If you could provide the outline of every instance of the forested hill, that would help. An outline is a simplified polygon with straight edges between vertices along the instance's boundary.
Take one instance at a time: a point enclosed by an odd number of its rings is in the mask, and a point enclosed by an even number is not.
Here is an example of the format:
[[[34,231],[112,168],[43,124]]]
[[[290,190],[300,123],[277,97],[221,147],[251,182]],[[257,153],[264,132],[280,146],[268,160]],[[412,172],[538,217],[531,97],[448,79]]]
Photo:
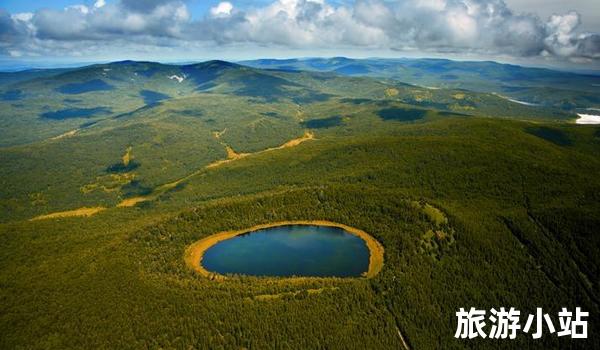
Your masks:
[[[485,61],[455,61],[444,59],[353,59],[342,57],[332,58],[283,59],[264,59],[245,61],[241,62],[252,67],[293,71],[312,71],[329,72],[349,76],[366,76],[392,79],[418,85],[439,88],[456,88],[480,92],[500,94],[525,103],[568,110],[600,108],[600,72],[584,74],[540,68],[528,67]]]
[[[222,61],[212,61],[182,66],[145,62],[123,61],[79,68],[0,73],[0,146],[10,146],[50,139],[79,128],[86,128],[101,121],[123,118],[143,109],[148,111],[167,101],[207,96],[235,96],[251,102],[274,104],[285,103],[308,105],[319,103],[369,103],[383,105],[394,102],[426,109],[459,114],[510,118],[573,121],[578,107],[598,107],[594,91],[599,87],[591,84],[589,90],[582,89],[590,84],[587,78],[581,78],[581,89],[573,97],[573,102],[556,103],[526,102],[511,99],[506,91],[471,92],[458,85],[442,89],[415,81],[403,75],[386,80],[369,77],[348,77],[344,71],[320,72],[284,69],[278,64],[261,64],[275,69],[260,69]],[[312,61],[300,61],[302,69]],[[444,77],[444,72],[434,72],[433,76]],[[394,69],[404,70],[403,65],[393,65]],[[409,86],[406,81],[419,84]],[[561,96],[572,96],[562,91]],[[383,66],[391,65],[382,61]]]
[[[0,97],[0,349],[268,349],[404,349],[404,342],[412,349],[599,349],[600,311],[600,126],[575,124],[574,110],[512,101],[500,94],[410,84],[396,79],[288,69],[260,69],[218,60],[182,66],[128,61],[0,79]],[[299,220],[326,220],[358,228],[380,241],[385,251],[382,271],[372,278],[267,278],[233,275],[219,282],[204,277],[188,267],[183,256],[190,245],[217,232],[243,229],[267,223]],[[461,307],[487,310],[513,307],[521,311],[521,325],[541,307],[559,330],[558,313],[563,307],[588,311],[588,340],[559,337],[545,329],[541,340],[521,331],[515,340],[456,339],[457,312]]]

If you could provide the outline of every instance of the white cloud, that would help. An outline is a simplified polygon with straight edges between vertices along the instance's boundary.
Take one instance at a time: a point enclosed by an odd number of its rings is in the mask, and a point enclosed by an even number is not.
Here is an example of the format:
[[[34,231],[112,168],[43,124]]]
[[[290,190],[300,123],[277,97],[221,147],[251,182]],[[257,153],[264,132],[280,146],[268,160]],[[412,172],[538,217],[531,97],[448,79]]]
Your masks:
[[[478,25],[475,19],[468,12],[462,11],[450,11],[446,16],[448,27],[452,32],[455,41],[469,43],[474,41],[477,37],[477,33]]]
[[[210,10],[212,16],[217,17],[223,17],[230,16],[233,9],[233,5],[229,2],[220,2],[216,7],[212,7]]]
[[[97,0],[94,4],[94,8],[101,8],[105,6],[106,4],[105,0]]]
[[[577,48],[576,46],[577,41],[573,34],[575,29],[580,25],[580,17],[578,13],[574,12],[570,12],[565,15],[552,15],[546,25],[549,35],[545,38],[545,42],[552,53],[562,56],[569,56],[576,52]]]
[[[26,13],[21,13],[13,14],[11,17],[16,20],[27,22],[31,20],[33,18],[34,14],[30,12],[24,12]]]
[[[459,53],[464,52],[490,56],[539,57],[585,61],[600,60],[600,34],[579,32],[582,17],[576,12],[553,15],[545,21],[534,15],[514,13],[502,0],[363,0],[335,5],[324,0],[274,0],[266,5],[245,10],[237,8],[230,2],[224,1],[211,8],[205,18],[192,20],[185,2],[178,0],[116,0],[108,3],[103,0],[96,0],[93,6],[75,5],[61,11],[44,9],[31,14],[0,14],[0,53],[8,54],[9,50],[29,55],[52,52],[63,55],[82,54],[93,50],[106,51],[118,44],[146,50],[151,47],[176,50],[199,45],[221,45],[253,44],[257,47],[278,47],[296,49],[363,49],[417,51],[425,53]]]

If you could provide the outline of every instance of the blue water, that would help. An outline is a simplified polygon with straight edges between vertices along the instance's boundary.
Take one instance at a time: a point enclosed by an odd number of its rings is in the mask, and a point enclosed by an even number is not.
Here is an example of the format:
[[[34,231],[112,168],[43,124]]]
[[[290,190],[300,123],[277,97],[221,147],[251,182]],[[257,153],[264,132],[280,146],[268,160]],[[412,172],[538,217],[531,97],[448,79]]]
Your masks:
[[[368,270],[369,260],[369,251],[365,243],[362,239],[339,228],[322,226],[292,225],[287,225],[258,230],[222,241],[209,248],[203,255],[202,264],[207,270],[221,274],[239,274],[261,276],[282,276],[357,277]]]

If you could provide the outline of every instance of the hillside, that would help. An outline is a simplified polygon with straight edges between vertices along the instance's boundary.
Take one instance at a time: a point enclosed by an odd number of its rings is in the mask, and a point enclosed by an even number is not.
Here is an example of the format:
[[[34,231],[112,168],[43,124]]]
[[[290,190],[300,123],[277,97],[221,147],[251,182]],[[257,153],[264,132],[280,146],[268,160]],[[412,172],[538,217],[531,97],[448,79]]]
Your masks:
[[[0,259],[0,348],[261,348],[403,349],[402,338],[411,349],[514,348],[552,348],[599,349],[600,293],[600,126],[574,124],[576,108],[600,107],[586,96],[595,96],[595,86],[577,90],[574,83],[596,84],[598,78],[530,70],[484,64],[481,71],[499,69],[486,87],[477,83],[486,72],[467,77],[471,68],[456,68],[451,61],[436,66],[444,71],[418,78],[416,74],[434,68],[410,60],[394,66],[386,60],[317,59],[234,63],[213,61],[183,66],[127,61],[32,75],[0,79]],[[186,267],[183,255],[187,246],[213,233],[290,220],[327,220],[361,228],[377,239],[386,248],[382,273],[370,279],[310,278],[289,279],[233,276],[222,282],[207,279]],[[588,341],[546,334],[540,341],[525,333],[510,341],[454,339],[457,309],[472,306],[484,309],[513,306],[526,315],[541,307],[554,316],[563,307],[588,310]],[[542,89],[563,89],[573,92],[574,108],[559,107],[549,93],[539,106],[515,102],[493,93],[509,73],[521,77],[512,87],[530,82],[526,95]],[[457,84],[435,86],[443,74],[457,74]],[[524,100],[518,89],[501,93]]]
[[[99,122],[128,117],[133,114],[152,114],[162,101],[174,104],[181,99],[219,95],[234,96],[246,99],[250,105],[260,104],[271,105],[283,104],[312,105],[322,103],[336,104],[338,99],[347,104],[376,104],[398,102],[403,104],[457,114],[478,115],[524,119],[567,120],[576,118],[573,110],[565,110],[561,108],[525,105],[495,94],[471,92],[460,89],[434,89],[401,83],[396,80],[382,81],[366,77],[345,77],[329,73],[301,72],[256,69],[222,61],[212,61],[191,65],[179,66],[145,62],[124,61],[107,64],[89,66],[77,69],[38,71],[33,75],[28,71],[22,72],[23,77],[16,77],[20,73],[10,73],[13,77],[0,82],[0,146],[12,146],[46,140],[94,126]]]
[[[529,104],[557,108],[566,111],[600,107],[600,75],[586,75],[540,68],[533,68],[493,62],[462,62],[443,59],[354,59],[338,57],[335,58],[285,59],[262,59],[242,62],[243,64],[259,68],[292,71],[304,70],[330,72],[348,76],[366,76],[393,79],[421,86],[440,88],[466,89],[472,91],[492,93]]]

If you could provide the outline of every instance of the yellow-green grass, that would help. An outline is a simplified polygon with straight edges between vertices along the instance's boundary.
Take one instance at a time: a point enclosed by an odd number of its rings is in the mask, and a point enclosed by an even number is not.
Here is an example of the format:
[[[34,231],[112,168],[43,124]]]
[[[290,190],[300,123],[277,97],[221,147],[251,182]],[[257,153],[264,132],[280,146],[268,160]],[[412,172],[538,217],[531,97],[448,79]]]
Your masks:
[[[314,288],[304,289],[296,291],[290,292],[286,292],[274,294],[265,294],[257,295],[252,298],[254,300],[263,301],[267,301],[280,299],[286,297],[294,297],[298,295],[303,292],[305,292],[309,295],[313,295],[320,294],[326,291],[334,291],[338,290],[338,287],[331,287],[327,288]]]
[[[133,157],[131,153],[132,152],[132,148],[133,147],[129,146],[126,151],[125,153],[122,157],[122,161],[124,166],[127,167],[132,159],[133,159]]]
[[[88,217],[96,214],[106,209],[105,207],[99,207],[84,207],[72,210],[52,213],[43,215],[37,216],[31,219],[31,221],[47,219],[52,219],[70,217]]]

